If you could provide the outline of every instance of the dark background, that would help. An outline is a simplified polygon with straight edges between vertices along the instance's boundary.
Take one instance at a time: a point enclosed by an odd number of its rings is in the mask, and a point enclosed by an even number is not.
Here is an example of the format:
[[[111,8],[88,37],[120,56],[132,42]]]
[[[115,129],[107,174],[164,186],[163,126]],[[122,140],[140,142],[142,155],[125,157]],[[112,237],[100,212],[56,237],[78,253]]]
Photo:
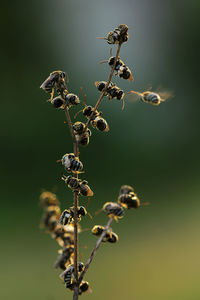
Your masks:
[[[107,201],[116,201],[120,186],[124,184],[131,184],[142,201],[150,201],[150,206],[134,211],[128,211],[124,219],[113,225],[113,230],[119,234],[119,243],[115,245],[102,245],[86,277],[93,290],[93,294],[81,297],[91,299],[116,299],[159,300],[197,300],[200,296],[199,277],[200,273],[199,208],[199,178],[199,152],[200,148],[199,133],[199,86],[197,80],[199,73],[198,67],[199,1],[161,1],[155,0],[113,1],[48,0],[42,1],[26,1],[4,2],[1,11],[1,142],[1,286],[1,298],[6,300],[15,299],[43,300],[71,299],[72,295],[62,284],[52,266],[57,256],[58,245],[39,229],[41,213],[38,202],[42,188],[56,191],[64,209],[72,205],[72,194],[60,179],[63,169],[56,161],[65,153],[72,151],[72,143],[63,112],[55,110],[46,100],[49,96],[38,88],[51,71],[61,69],[67,72],[70,80],[69,89],[75,93],[79,92],[81,85],[87,95],[87,103],[94,105],[99,96],[93,81],[107,79],[110,70],[107,65],[98,65],[99,61],[109,57],[109,45],[95,37],[105,35],[122,22],[129,26],[130,40],[122,46],[121,57],[133,71],[135,82],[131,83],[115,78],[116,83],[126,91],[133,89],[143,91],[151,85],[154,89],[160,86],[173,91],[176,97],[157,107],[138,102],[126,101],[125,110],[121,111],[121,103],[114,100],[110,102],[105,98],[100,108],[111,129],[105,134],[93,130],[90,145],[81,149],[81,158],[85,166],[85,177],[95,193],[87,209],[92,215]],[[89,231],[81,234],[80,241],[84,262],[96,241]],[[91,220],[86,216],[81,227],[91,227],[95,224],[104,224],[108,221],[103,213]],[[80,203],[84,206],[88,200],[82,197]],[[70,110],[72,117],[79,108]]]

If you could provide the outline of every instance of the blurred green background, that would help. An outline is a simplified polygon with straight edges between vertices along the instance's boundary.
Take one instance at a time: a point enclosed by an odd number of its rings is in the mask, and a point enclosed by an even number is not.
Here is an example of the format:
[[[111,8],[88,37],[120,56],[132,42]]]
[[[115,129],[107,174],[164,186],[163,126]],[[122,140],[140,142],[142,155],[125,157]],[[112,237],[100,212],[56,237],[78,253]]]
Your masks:
[[[86,167],[83,177],[87,179],[95,193],[87,209],[92,215],[107,201],[116,201],[121,184],[132,184],[140,199],[152,203],[136,211],[128,211],[124,218],[111,227],[119,234],[119,244],[102,246],[86,276],[93,290],[93,294],[80,296],[85,299],[106,299],[169,300],[200,300],[200,259],[199,182],[200,176],[199,103],[199,89],[197,79],[199,72],[197,64],[200,2],[195,0],[187,1],[132,0],[94,1],[85,0],[33,1],[4,2],[1,11],[1,129],[1,252],[0,297],[5,300],[16,299],[42,300],[71,299],[72,295],[62,284],[52,266],[57,256],[58,247],[54,240],[39,229],[41,211],[37,202],[42,188],[56,191],[64,209],[72,205],[72,194],[60,179],[63,169],[56,161],[65,153],[72,150],[71,138],[67,126],[63,124],[65,117],[63,111],[57,111],[45,101],[49,96],[38,88],[51,71],[61,69],[67,72],[70,80],[69,89],[75,93],[79,92],[81,85],[87,95],[87,103],[94,105],[99,95],[93,81],[107,79],[109,72],[108,65],[98,65],[99,61],[109,57],[109,45],[95,37],[103,36],[122,22],[129,25],[130,40],[122,47],[120,56],[133,71],[135,82],[131,83],[116,78],[116,83],[126,91],[133,89],[142,91],[151,85],[155,89],[159,86],[173,90],[175,97],[157,108],[140,102],[126,102],[125,110],[121,111],[121,103],[114,100],[110,102],[105,98],[100,108],[109,124],[111,130],[106,134],[93,130],[90,145],[81,149],[81,159]],[[96,240],[87,230],[80,237],[80,252],[85,262]],[[82,222],[82,228],[91,227],[95,224],[105,224],[107,220],[103,213],[91,220],[86,216]],[[84,206],[88,200],[82,197],[80,203]],[[79,108],[70,111],[73,116]]]

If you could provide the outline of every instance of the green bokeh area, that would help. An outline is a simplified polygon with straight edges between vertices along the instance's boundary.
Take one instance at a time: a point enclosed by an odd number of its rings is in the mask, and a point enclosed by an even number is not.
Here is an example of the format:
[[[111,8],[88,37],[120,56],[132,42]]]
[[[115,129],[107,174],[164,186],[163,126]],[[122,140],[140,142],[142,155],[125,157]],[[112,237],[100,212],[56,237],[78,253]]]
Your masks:
[[[121,23],[129,24],[130,39],[122,48],[120,55],[133,71],[135,81],[131,83],[116,78],[112,79],[125,91],[134,90],[143,91],[151,85],[154,90],[160,86],[173,91],[175,97],[156,107],[133,100],[130,96],[125,99],[125,111],[121,110],[121,102],[104,100],[100,108],[110,127],[108,134],[93,130],[89,147],[81,148],[81,156],[85,169],[82,178],[87,179],[95,194],[87,208],[92,216],[107,201],[116,201],[121,184],[132,184],[141,201],[147,201],[151,204],[135,211],[130,210],[122,220],[111,227],[119,236],[119,242],[114,245],[102,245],[86,276],[94,293],[83,295],[82,299],[99,299],[176,300],[198,300],[200,296],[200,259],[199,182],[200,152],[199,129],[199,98],[197,56],[199,27],[199,1],[160,1],[156,0],[112,1],[63,1],[18,1],[5,3],[1,12],[2,43],[1,48],[1,122],[1,250],[0,295],[3,300],[40,299],[49,300],[72,299],[72,293],[66,289],[58,277],[59,271],[52,269],[59,248],[51,237],[38,228],[42,212],[39,206],[39,195],[42,189],[56,191],[63,209],[72,205],[72,193],[60,179],[63,172],[62,166],[55,162],[66,153],[72,151],[72,142],[63,111],[56,111],[47,101],[48,95],[38,88],[51,71],[61,69],[67,72],[69,77],[69,90],[77,94],[83,86],[83,95],[87,93],[87,103],[94,105],[99,95],[93,81],[107,79],[109,72],[108,65],[98,65],[99,61],[108,58],[110,46],[105,42],[95,38],[104,35]],[[96,241],[88,230],[80,234],[80,253],[85,263]],[[96,224],[106,224],[107,217],[102,213],[92,219],[85,217],[81,224],[82,228],[90,228]],[[72,117],[81,107],[70,109]],[[81,197],[80,203],[85,206],[88,200]],[[80,114],[79,120],[84,120]]]

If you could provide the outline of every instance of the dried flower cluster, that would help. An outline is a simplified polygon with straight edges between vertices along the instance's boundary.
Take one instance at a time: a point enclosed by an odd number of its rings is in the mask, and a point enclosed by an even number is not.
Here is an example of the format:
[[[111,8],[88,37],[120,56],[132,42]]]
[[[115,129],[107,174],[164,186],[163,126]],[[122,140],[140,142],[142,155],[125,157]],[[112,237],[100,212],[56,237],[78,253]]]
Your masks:
[[[128,26],[124,24],[120,24],[117,28],[109,32],[105,38],[100,38],[106,40],[108,44],[117,45],[116,55],[111,57],[106,61],[111,68],[111,70],[107,81],[96,81],[95,85],[101,94],[94,107],[86,104],[84,99],[85,108],[81,111],[86,118],[86,123],[78,121],[72,123],[69,111],[72,107],[77,106],[80,102],[79,96],[69,92],[65,81],[66,75],[63,71],[53,71],[46,80],[42,83],[41,88],[51,95],[49,101],[55,108],[64,110],[66,115],[73,142],[73,153],[68,153],[64,154],[60,161],[63,166],[65,171],[71,173],[71,175],[63,175],[61,178],[69,189],[73,192],[73,205],[61,212],[58,199],[54,193],[44,191],[41,195],[41,203],[44,209],[44,215],[42,220],[42,224],[57,242],[61,248],[59,251],[59,256],[55,264],[55,268],[59,268],[63,270],[59,277],[64,281],[66,287],[74,292],[73,299],[77,299],[82,293],[91,291],[89,283],[83,279],[101,242],[114,243],[118,242],[118,235],[112,231],[110,227],[112,222],[123,217],[126,209],[137,208],[141,206],[140,201],[131,186],[125,185],[121,187],[119,196],[117,202],[108,202],[104,204],[102,210],[106,213],[109,218],[106,226],[96,225],[91,229],[92,234],[98,237],[97,242],[88,260],[85,265],[78,259],[78,233],[82,232],[79,223],[83,217],[87,214],[86,208],[79,205],[79,196],[90,197],[94,194],[87,181],[78,177],[84,169],[83,163],[80,160],[79,146],[88,146],[91,136],[91,130],[88,128],[90,124],[93,128],[103,132],[109,131],[109,126],[106,120],[102,117],[102,113],[97,110],[103,98],[107,96],[109,100],[113,99],[122,101],[124,108],[124,91],[115,84],[111,82],[114,72],[118,77],[132,82],[134,78],[130,69],[120,58],[119,54],[122,44],[128,41]],[[149,91],[142,93],[131,91],[129,93],[137,94],[143,102],[159,105],[164,99],[159,94]]]

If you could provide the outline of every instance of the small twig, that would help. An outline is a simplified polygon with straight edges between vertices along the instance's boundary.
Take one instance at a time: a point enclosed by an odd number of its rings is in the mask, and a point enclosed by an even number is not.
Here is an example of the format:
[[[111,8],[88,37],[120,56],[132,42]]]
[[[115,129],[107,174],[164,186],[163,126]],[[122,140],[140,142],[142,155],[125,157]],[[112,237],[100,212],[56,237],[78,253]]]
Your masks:
[[[73,200],[74,208],[74,273],[76,284],[74,288],[74,291],[73,300],[77,300],[79,295],[78,273],[78,218],[77,213],[79,201],[78,200],[78,195],[76,191],[74,191],[74,202]],[[67,107],[65,107],[65,112],[67,120],[70,130],[73,141],[74,149],[74,154],[77,158],[79,155],[79,151],[78,144],[76,140],[69,112]],[[78,175],[77,173],[73,176],[78,179]]]
[[[75,286],[74,289],[73,300],[77,300],[79,296],[79,286]]]
[[[103,232],[97,242],[87,262],[85,265],[84,269],[80,275],[78,283],[79,283],[80,286],[81,281],[82,283],[83,278],[85,275],[95,255],[103,239],[106,234],[106,233],[110,227],[112,222],[113,222],[114,219],[112,218],[110,218]]]
[[[106,93],[108,87],[111,81],[115,68],[116,63],[120,52],[121,46],[121,44],[119,44],[117,50],[114,63],[111,69],[106,85],[97,102],[90,117],[87,122],[85,128],[86,131],[88,127],[95,112],[98,108],[102,100]],[[99,248],[102,241],[113,220],[113,218],[110,218],[108,222],[103,233],[102,233],[95,246],[84,268],[84,269],[80,275],[78,282],[78,286],[82,282],[83,278],[85,275],[98,249]]]
[[[72,125],[71,119],[70,116],[68,109],[68,108],[66,105],[64,109],[65,110],[65,114],[67,119],[68,127],[69,125],[71,135],[73,140],[74,146],[75,146],[76,143],[77,145],[76,140],[74,132]],[[74,147],[74,152],[75,152],[75,148]]]
[[[78,195],[76,191],[74,191],[74,274],[76,283],[74,289],[73,300],[78,300],[79,294],[79,286],[82,281],[84,276],[98,249],[103,239],[113,220],[113,218],[109,219],[104,231],[98,240],[86,264],[84,269],[79,278],[78,277],[78,227],[77,229],[78,219],[77,213],[78,207]],[[87,122],[84,130],[86,131],[95,112],[99,106],[102,100],[105,95],[112,78],[119,53],[120,52],[121,44],[119,44],[118,47],[115,58],[115,61],[112,68],[109,76],[104,90],[101,94],[98,100],[90,117]],[[66,115],[68,125],[69,125],[70,130],[73,141],[74,149],[74,154],[77,158],[79,155],[79,151],[78,146],[72,125],[72,124],[71,120],[67,105],[64,110]],[[78,178],[78,174],[75,174],[74,177]]]
[[[77,192],[74,192],[74,274],[76,282],[75,288],[74,291],[74,295],[73,299],[75,300],[78,299],[79,286],[78,281],[78,226],[78,218],[77,214],[78,206],[78,197]],[[78,178],[78,174],[76,174],[76,178]],[[76,294],[76,298],[75,296]]]
[[[90,117],[87,122],[85,127],[85,131],[86,131],[95,113],[95,112],[99,106],[102,100],[106,93],[108,87],[111,81],[115,68],[118,57],[120,52],[121,46],[121,44],[119,44],[117,50],[114,63],[111,69],[111,71],[107,81],[106,85],[99,98],[97,101],[97,102]]]

